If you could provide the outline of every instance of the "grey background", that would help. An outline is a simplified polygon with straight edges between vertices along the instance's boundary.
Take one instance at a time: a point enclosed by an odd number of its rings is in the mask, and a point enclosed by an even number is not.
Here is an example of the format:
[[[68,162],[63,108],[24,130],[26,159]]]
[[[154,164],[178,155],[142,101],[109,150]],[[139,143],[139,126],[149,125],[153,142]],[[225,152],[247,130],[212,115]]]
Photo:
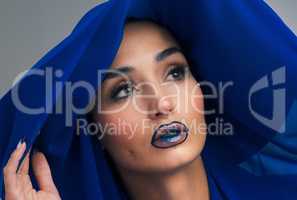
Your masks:
[[[65,37],[73,28],[81,17],[91,8],[100,2],[100,0],[86,0],[82,1],[74,0],[18,0],[0,0],[0,98],[11,86],[16,76],[21,72],[31,67],[36,62],[49,50],[62,41]],[[297,34],[297,0],[265,0],[283,19],[290,28]]]

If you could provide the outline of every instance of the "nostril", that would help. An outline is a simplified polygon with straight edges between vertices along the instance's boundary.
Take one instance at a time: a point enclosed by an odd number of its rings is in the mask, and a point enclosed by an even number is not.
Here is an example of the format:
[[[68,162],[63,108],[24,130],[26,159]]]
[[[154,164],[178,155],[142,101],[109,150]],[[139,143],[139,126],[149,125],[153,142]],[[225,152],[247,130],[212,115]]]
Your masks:
[[[164,114],[168,114],[174,109],[171,107],[164,107],[166,108],[162,108],[156,113],[156,117],[157,116]]]
[[[167,115],[173,111],[175,110],[175,103],[172,99],[171,97],[157,97],[159,98],[154,98],[154,101],[151,101],[151,103],[149,107],[149,112],[152,118],[153,117],[158,117],[163,115]]]
[[[159,104],[159,110],[162,112],[167,113],[172,111],[173,109],[173,104],[169,99],[165,99],[164,101],[164,99],[160,101]]]
[[[157,112],[155,115],[158,117],[159,116],[163,113],[159,112]]]

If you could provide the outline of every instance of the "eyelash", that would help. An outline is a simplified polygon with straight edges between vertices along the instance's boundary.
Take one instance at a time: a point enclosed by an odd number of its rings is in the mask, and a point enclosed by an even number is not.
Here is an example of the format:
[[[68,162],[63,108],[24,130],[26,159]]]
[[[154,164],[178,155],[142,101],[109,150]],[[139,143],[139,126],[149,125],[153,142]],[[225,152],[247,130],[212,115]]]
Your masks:
[[[119,100],[124,98],[126,97],[117,97],[118,95],[122,90],[132,88],[132,91],[135,89],[136,89],[135,84],[133,82],[129,81],[125,81],[124,83],[119,85],[119,86],[112,90],[111,94],[111,98],[114,100]],[[132,87],[131,86],[132,84]]]
[[[175,72],[182,72],[182,78],[178,78],[174,80],[184,80],[185,76],[188,71],[188,67],[186,65],[182,64],[172,64],[174,65],[170,65],[173,66],[168,71],[168,73],[166,77],[168,77],[168,75],[173,74]]]
[[[132,81],[125,81],[124,83],[119,85],[119,86],[112,90],[111,94],[111,98],[114,100],[120,100],[125,98],[129,95],[127,95],[123,97],[117,97],[120,92],[124,89],[131,89],[130,93],[137,89],[134,82]],[[174,64],[170,65],[173,66],[168,71],[168,75],[167,73],[166,78],[170,75],[172,75],[176,73],[177,72],[182,73],[182,77],[176,78],[174,78],[174,80],[179,81],[184,80],[185,76],[188,71],[188,67],[186,65],[182,64]]]

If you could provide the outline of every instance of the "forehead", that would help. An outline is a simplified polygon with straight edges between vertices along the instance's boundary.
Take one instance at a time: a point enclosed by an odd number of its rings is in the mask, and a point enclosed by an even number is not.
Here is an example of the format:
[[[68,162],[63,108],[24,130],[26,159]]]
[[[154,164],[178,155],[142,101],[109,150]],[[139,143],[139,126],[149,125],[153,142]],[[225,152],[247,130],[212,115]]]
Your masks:
[[[134,63],[146,61],[153,60],[154,55],[158,52],[172,46],[179,46],[171,34],[164,28],[158,25],[148,22],[134,22],[126,25],[123,37],[119,48],[115,58],[114,57],[113,63],[111,67],[115,67],[118,65],[128,64]]]
[[[121,76],[121,74],[123,74],[127,75],[139,70],[139,71],[143,71],[147,72],[147,70],[143,69],[143,68],[131,65],[128,65],[124,66],[116,66],[112,68],[107,70],[104,75],[103,82],[103,84],[107,80]],[[178,57],[180,57],[184,58],[180,48],[179,48],[175,46],[171,46],[155,54],[154,58],[153,58],[156,63],[161,62],[165,60],[166,60],[166,58],[171,56],[174,55],[178,55]],[[142,66],[144,65],[139,65]],[[155,67],[150,67],[153,68]]]

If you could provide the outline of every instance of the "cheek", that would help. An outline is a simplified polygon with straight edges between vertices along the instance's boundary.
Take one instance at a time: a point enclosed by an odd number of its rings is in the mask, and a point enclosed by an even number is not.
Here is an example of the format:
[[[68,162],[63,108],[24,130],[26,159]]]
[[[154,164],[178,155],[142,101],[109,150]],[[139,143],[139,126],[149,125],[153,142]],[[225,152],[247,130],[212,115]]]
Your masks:
[[[199,85],[196,84],[196,86],[195,84],[193,88],[192,86],[192,89],[190,97],[191,105],[192,109],[193,109],[197,112],[201,114],[205,113],[204,112],[204,101],[202,91]]]
[[[199,118],[202,115],[204,115],[204,100],[203,96],[202,91],[199,85],[195,80],[196,79],[189,79],[183,86],[180,90],[181,91],[180,98],[180,102],[182,102],[181,106],[182,110],[180,110],[180,112],[184,112],[184,114],[195,115]]]
[[[145,150],[144,146],[147,145],[147,139],[146,134],[141,134],[143,133],[141,121],[142,117],[131,109],[127,108],[125,111],[114,114],[107,116],[102,117],[101,120],[102,125],[104,126],[106,131],[102,138],[102,143],[107,150],[110,154],[116,164],[124,168],[132,168],[136,163],[141,161]],[[128,114],[129,118],[126,118]]]
[[[200,87],[195,80],[189,82],[190,86],[188,90],[187,102],[188,113],[184,113],[190,126],[190,130],[192,130],[192,132],[190,136],[192,142],[191,142],[193,149],[195,149],[199,152],[201,152],[204,146],[206,138],[207,130],[207,125],[205,121],[204,102],[202,91]]]

